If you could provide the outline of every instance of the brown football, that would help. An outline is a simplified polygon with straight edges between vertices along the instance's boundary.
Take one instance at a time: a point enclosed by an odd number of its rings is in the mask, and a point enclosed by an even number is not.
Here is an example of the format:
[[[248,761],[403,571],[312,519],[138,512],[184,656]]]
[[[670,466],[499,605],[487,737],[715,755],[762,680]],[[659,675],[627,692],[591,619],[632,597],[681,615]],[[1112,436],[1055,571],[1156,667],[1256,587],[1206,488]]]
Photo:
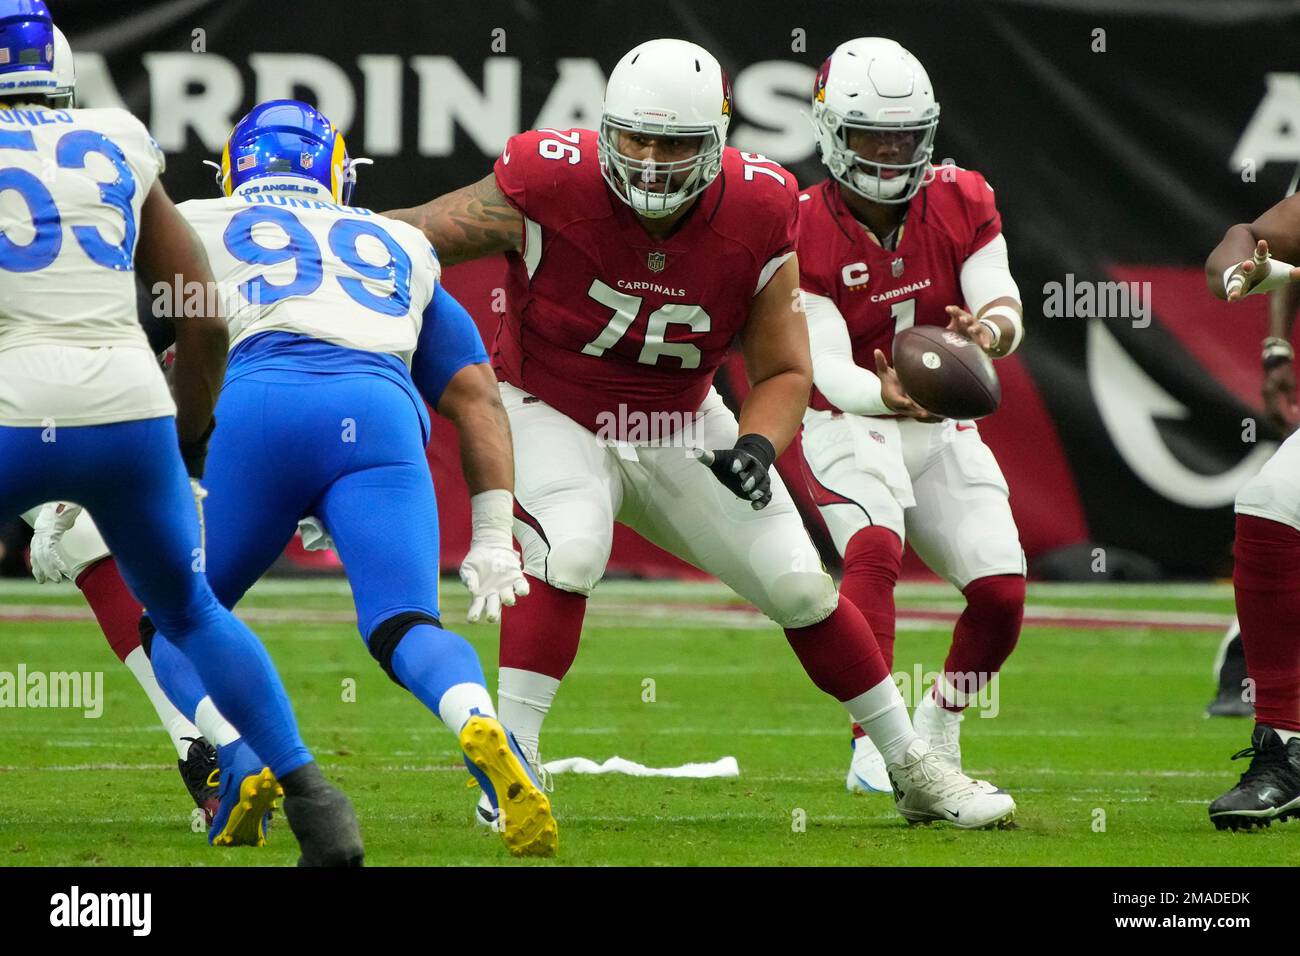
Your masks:
[[[1001,398],[1000,384],[991,360],[978,344],[957,333],[935,326],[907,328],[894,338],[892,363],[904,388],[917,403],[934,414],[951,419],[975,419],[988,415],[998,408]]]

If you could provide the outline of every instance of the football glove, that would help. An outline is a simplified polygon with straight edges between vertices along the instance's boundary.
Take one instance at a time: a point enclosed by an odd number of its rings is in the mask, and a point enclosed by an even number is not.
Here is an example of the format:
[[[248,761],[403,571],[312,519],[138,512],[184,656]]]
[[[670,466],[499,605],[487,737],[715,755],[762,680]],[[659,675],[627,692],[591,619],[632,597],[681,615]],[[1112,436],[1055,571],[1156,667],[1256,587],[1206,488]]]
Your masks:
[[[760,510],[768,505],[772,499],[770,469],[776,457],[775,446],[765,437],[754,432],[740,437],[732,449],[709,451],[701,449],[696,451],[698,459],[710,468],[719,481],[738,497],[750,501],[753,510]]]
[[[34,535],[30,547],[32,575],[39,584],[55,583],[72,577],[59,551],[60,540],[73,525],[83,509],[79,505],[63,503],[48,503],[41,509],[34,523]]]
[[[504,488],[482,492],[471,497],[472,533],[470,550],[460,567],[460,578],[472,595],[466,619],[470,623],[477,623],[482,617],[489,623],[496,623],[500,618],[502,606],[514,606],[518,597],[529,594],[529,585],[523,573],[519,555],[514,549],[511,536],[513,495]]]
[[[335,550],[335,545],[328,531],[321,520],[313,516],[309,516],[299,521],[298,526],[304,551],[320,551]]]

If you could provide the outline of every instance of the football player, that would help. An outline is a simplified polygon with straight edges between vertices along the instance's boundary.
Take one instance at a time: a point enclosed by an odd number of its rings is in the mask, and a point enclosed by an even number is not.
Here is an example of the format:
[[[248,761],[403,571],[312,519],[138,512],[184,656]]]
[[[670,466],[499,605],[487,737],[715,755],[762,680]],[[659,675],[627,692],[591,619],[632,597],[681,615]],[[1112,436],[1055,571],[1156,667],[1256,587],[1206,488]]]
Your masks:
[[[472,504],[473,538],[461,572],[473,595],[469,618],[493,620],[528,589],[510,537],[513,476],[509,426],[479,333],[469,316],[440,285],[438,260],[420,231],[349,204],[356,171],[340,132],[312,106],[287,99],[259,104],[233,128],[217,175],[223,198],[184,202],[178,207],[207,250],[224,302],[232,348],[207,467],[207,574],[218,600],[232,608],[282,552],[303,518],[314,516],[335,544],[352,585],[361,636],[379,665],[458,735],[468,765],[486,792],[499,795],[504,811],[503,840],[516,855],[552,855],[559,841],[549,802],[495,715],[477,656],[466,640],[441,624],[438,597],[440,554],[436,499],[425,453],[430,427],[425,402],[455,423]],[[255,799],[213,822],[213,841],[262,842],[264,802]],[[178,655],[152,655],[158,672],[184,671],[165,683],[184,714],[195,715],[206,705],[204,690]],[[235,740],[222,748],[222,808],[228,797],[227,776],[254,782],[261,763],[257,750]]]
[[[1289,437],[1300,424],[1300,405],[1297,401],[1294,356],[1291,337],[1300,303],[1300,285],[1287,284],[1269,295],[1269,333],[1263,344],[1261,356],[1264,378],[1261,390],[1266,418],[1285,437]],[[1216,655],[1214,668],[1218,684],[1216,696],[1207,707],[1207,716],[1254,717],[1253,694],[1243,694],[1247,674],[1239,620],[1234,620],[1226,632]]]
[[[71,580],[84,595],[114,653],[136,679],[155,710],[178,755],[178,769],[191,797],[210,825],[218,805],[217,788],[214,783],[217,766],[216,751],[203,734],[173,706],[159,686],[141,640],[137,624],[142,609],[121,578],[119,569],[90,518],[77,521],[81,506],[60,502],[33,509],[22,516],[34,530],[30,553],[32,574],[40,584]],[[55,26],[53,68],[57,87],[46,99],[55,110],[75,108],[75,68],[71,48],[63,32]]]
[[[1250,746],[1232,757],[1251,761],[1237,784],[1209,805],[1210,819],[1218,829],[1267,826],[1274,820],[1300,815],[1300,604],[1300,432],[1293,431],[1262,469],[1236,495],[1234,591],[1247,672],[1254,688],[1255,723]],[[1214,296],[1232,303],[1248,295],[1270,292],[1300,280],[1300,269],[1289,263],[1300,262],[1300,195],[1290,195],[1249,224],[1234,224],[1206,260],[1207,283]],[[1284,330],[1275,325],[1261,347],[1264,365],[1286,366],[1285,375],[1294,356],[1289,340],[1278,332],[1289,331],[1289,322]],[[1290,383],[1280,382],[1275,404],[1282,424],[1293,424],[1300,415],[1295,403],[1293,377]]]
[[[694,43],[664,38],[641,44],[621,58],[608,81],[600,129],[537,130],[512,137],[487,178],[418,207],[388,214],[420,226],[446,263],[504,252],[509,264],[507,307],[492,357],[510,419],[518,468],[514,533],[522,545],[532,596],[502,617],[499,700],[503,718],[536,762],[541,725],[577,651],[587,597],[604,573],[616,521],[727,583],[778,623],[815,686],[839,700],[884,753],[900,813],[911,822],[946,820],[960,827],[986,827],[1009,819],[1015,804],[943,765],[916,735],[866,622],[823,570],[790,496],[771,466],[797,429],[811,383],[806,327],[798,308],[798,262],[794,252],[797,187],[791,174],[769,159],[724,145],[733,105],[728,82],[715,57]],[[710,385],[733,339],[738,339],[753,386],[737,421]]]
[[[961,769],[960,726],[964,712],[1007,659],[1019,638],[1025,595],[1025,563],[1002,472],[972,421],[936,420],[906,394],[888,360],[895,334],[915,325],[947,326],[999,359],[1015,350],[1023,338],[1022,311],[992,190],[977,171],[930,164],[940,110],[924,67],[893,40],[869,36],[844,42],[825,60],[816,77],[811,110],[819,155],[831,177],[801,193],[799,228],[800,275],[810,335],[815,387],[801,435],[806,481],[845,564],[841,590],[867,617],[891,668],[895,633],[894,593],[905,539],[932,570],[953,584],[967,599],[939,679],[915,705],[914,729],[951,770]],[[854,753],[846,781],[849,791],[889,791],[885,762],[873,742],[854,725]]]
[[[217,391],[225,368],[227,333],[219,311],[202,305],[176,323],[177,347],[172,397],[136,316],[135,267],[148,279],[212,284],[212,273],[193,231],[180,216],[159,181],[164,156],[139,121],[122,109],[51,109],[46,97],[59,89],[53,69],[54,25],[43,0],[0,0],[0,186],[8,197],[0,210],[0,514],[19,514],[52,497],[77,502],[93,512],[125,580],[168,635],[156,642],[198,672],[220,709],[262,755],[286,794],[285,812],[307,865],[360,864],[364,854],[358,825],[347,797],[327,783],[299,734],[284,687],[258,639],[219,604],[195,561],[202,557],[201,466]]]

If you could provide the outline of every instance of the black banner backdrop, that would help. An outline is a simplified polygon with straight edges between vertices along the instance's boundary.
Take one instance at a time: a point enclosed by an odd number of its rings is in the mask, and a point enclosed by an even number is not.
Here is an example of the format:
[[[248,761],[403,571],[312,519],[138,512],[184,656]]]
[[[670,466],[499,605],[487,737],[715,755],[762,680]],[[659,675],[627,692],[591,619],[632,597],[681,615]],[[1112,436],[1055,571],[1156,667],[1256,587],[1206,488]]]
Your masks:
[[[842,39],[869,34],[897,38],[926,64],[942,107],[936,157],[982,171],[995,187],[1026,309],[1028,338],[1017,356],[999,364],[1008,400],[981,428],[1004,466],[1032,568],[1049,575],[1220,574],[1228,567],[1233,492],[1262,463],[1278,439],[1259,415],[1258,343],[1265,333],[1265,303],[1258,297],[1231,309],[1209,298],[1199,265],[1229,224],[1253,218],[1283,195],[1300,158],[1300,2],[949,2],[788,4],[761,0],[699,4],[666,0],[651,7],[606,0],[577,4],[490,0],[467,3],[234,0],[50,0],[50,8],[75,46],[82,106],[125,105],[145,121],[168,154],[167,188],[177,199],[211,195],[215,187],[202,159],[217,158],[232,123],[258,100],[286,95],[311,100],[347,132],[352,154],[373,157],[354,198],[378,210],[420,202],[485,175],[508,136],[524,128],[596,124],[606,72],[627,48],[656,36],[682,36],[710,48],[732,76],[737,106],[730,142],[787,164],[806,186],[822,178],[804,112],[817,65]],[[493,274],[480,271],[448,279],[489,333],[495,322],[480,288]],[[447,500],[443,525],[465,520]]]

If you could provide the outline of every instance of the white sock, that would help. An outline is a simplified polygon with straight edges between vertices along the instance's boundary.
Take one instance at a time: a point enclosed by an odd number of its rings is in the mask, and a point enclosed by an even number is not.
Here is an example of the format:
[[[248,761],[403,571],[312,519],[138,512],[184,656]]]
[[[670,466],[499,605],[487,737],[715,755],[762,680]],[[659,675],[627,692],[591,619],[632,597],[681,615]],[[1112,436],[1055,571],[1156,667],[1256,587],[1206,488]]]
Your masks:
[[[536,760],[538,754],[540,731],[561,682],[547,675],[520,669],[501,667],[498,679],[498,702],[501,722],[511,731],[526,754]]]
[[[886,765],[905,762],[909,746],[919,738],[914,730],[902,697],[891,676],[887,676],[866,692],[843,703],[851,718],[863,729],[884,758]]]
[[[190,743],[185,737],[195,738],[201,735],[199,730],[173,705],[159,686],[150,661],[142,647],[138,646],[126,656],[123,662],[137,680],[151,703],[177,751],[179,760],[184,760],[188,754]]]
[[[954,714],[946,708],[941,706],[940,700],[963,710],[972,704],[978,703],[979,693],[978,691],[972,693],[964,692],[955,687],[945,674],[941,674],[926,697],[947,714]]]
[[[200,702],[196,709],[195,722],[205,738],[215,747],[221,747],[240,739],[240,733],[220,714],[209,696],[205,696]]]
[[[1290,730],[1274,728],[1284,746],[1293,738],[1300,737],[1300,732]]]
[[[925,708],[933,713],[937,718],[947,720],[961,720],[964,711],[953,711],[946,708],[940,703],[940,689],[937,682],[930,692],[924,694],[918,708]],[[943,694],[944,698],[950,702],[957,702],[962,695],[942,677],[944,689]]]
[[[445,725],[456,733],[460,731],[475,711],[485,716],[496,717],[489,693],[483,685],[471,682],[464,682],[452,686],[446,690],[439,700],[438,709],[439,716]]]

